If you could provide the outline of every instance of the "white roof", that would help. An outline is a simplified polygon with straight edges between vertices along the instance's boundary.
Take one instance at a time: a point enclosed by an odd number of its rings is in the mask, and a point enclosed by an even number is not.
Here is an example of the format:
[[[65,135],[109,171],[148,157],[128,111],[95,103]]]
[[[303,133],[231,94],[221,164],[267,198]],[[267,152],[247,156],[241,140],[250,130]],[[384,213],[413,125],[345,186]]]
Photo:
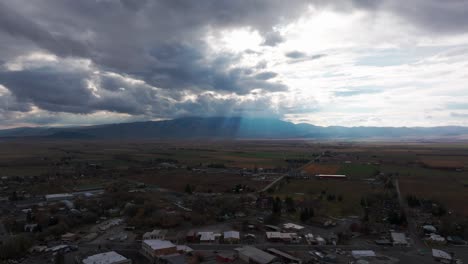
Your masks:
[[[406,244],[407,243],[406,236],[404,233],[400,233],[392,232],[391,235],[391,237],[394,243],[402,244]]]
[[[434,241],[445,242],[445,238],[437,234],[431,234],[429,238],[430,240]]]
[[[287,223],[283,225],[285,227],[283,228],[290,229],[294,229],[299,230],[304,229],[304,227],[293,223]]]
[[[228,231],[224,232],[224,236],[225,240],[226,238],[230,238],[239,239],[240,237],[240,235],[238,231]]]
[[[375,257],[376,255],[374,251],[372,250],[354,250],[350,252],[354,258],[369,257]]]
[[[200,236],[200,241],[214,241],[216,238],[216,236],[220,236],[220,234],[217,234],[213,232],[200,232],[196,233]]]
[[[257,263],[264,264],[272,262],[276,257],[266,252],[251,246],[243,246],[245,247],[234,249],[237,251],[242,254],[246,256],[250,259]]]
[[[111,252],[102,253],[90,256],[84,259],[83,260],[83,264],[109,264],[116,263],[127,260],[126,258],[119,254],[114,251],[109,251]]]
[[[153,240],[143,240],[143,243],[147,245],[153,249],[154,250],[164,249],[166,248],[177,247],[172,242],[164,240],[160,240],[157,239]]]
[[[276,238],[281,239],[290,239],[297,236],[297,234],[295,233],[290,233],[272,232],[266,232],[266,235],[268,239]]]
[[[452,258],[450,254],[444,251],[436,249],[432,249],[432,254],[434,258],[438,258],[442,259],[451,260]]]
[[[69,198],[69,197],[73,197],[73,195],[69,193],[62,193],[58,194],[49,194],[45,195],[46,200],[47,199],[62,198],[66,197]]]
[[[432,232],[436,232],[438,230],[432,225],[424,225],[423,228],[424,230]]]
[[[158,230],[156,229],[150,232],[146,232],[143,236],[143,238],[147,237],[156,236],[161,236],[166,234],[167,232],[167,230]]]

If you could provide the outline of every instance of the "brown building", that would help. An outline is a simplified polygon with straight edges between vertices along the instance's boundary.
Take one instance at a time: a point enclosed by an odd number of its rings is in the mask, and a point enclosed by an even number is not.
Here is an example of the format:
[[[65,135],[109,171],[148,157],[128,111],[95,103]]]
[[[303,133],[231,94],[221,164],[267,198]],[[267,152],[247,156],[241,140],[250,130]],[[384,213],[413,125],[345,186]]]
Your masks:
[[[142,243],[142,254],[152,262],[150,263],[154,263],[159,257],[178,253],[177,248],[177,246],[172,243],[172,242],[164,240],[144,240]]]

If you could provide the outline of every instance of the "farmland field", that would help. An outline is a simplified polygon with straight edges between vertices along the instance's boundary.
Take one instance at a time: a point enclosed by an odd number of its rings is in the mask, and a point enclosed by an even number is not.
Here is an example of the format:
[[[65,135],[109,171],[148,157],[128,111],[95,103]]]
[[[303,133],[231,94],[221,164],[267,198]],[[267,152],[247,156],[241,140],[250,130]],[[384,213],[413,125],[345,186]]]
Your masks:
[[[328,216],[341,217],[353,215],[362,215],[362,209],[360,205],[361,198],[368,194],[372,193],[376,191],[371,185],[356,181],[338,180],[322,180],[312,179],[310,180],[292,180],[288,183],[285,184],[277,191],[274,194],[281,197],[289,196],[299,200],[312,199],[317,199],[322,193],[326,193],[321,202],[321,205],[317,213],[323,215]],[[342,201],[327,201],[326,196],[329,194],[342,197]]]
[[[268,180],[260,181],[235,174],[244,168],[253,169],[275,169],[281,172],[302,168],[307,174],[347,174],[351,179],[345,182],[331,181],[291,182],[278,191],[277,195],[286,195],[307,196],[309,192],[314,195],[324,189],[344,196],[342,205],[334,203],[329,204],[329,213],[334,215],[351,214],[358,212],[356,202],[360,193],[372,192],[371,186],[363,180],[373,179],[380,173],[391,175],[398,178],[403,195],[413,194],[421,198],[436,199],[445,204],[449,209],[468,215],[468,207],[464,204],[468,197],[468,145],[464,143],[433,143],[407,142],[403,143],[355,142],[317,142],[305,140],[243,140],[167,141],[59,141],[11,140],[0,142],[0,176],[25,177],[35,176],[45,180],[36,185],[27,187],[32,193],[68,191],[75,186],[102,185],[123,178],[155,185],[161,187],[180,191],[188,184],[199,186],[200,191],[222,191],[231,187],[235,184],[246,184],[256,190],[268,184]],[[156,167],[163,162],[175,163],[182,168],[200,167],[205,168],[213,164],[229,169],[231,173],[196,173],[183,169],[172,171],[162,171]],[[317,157],[321,157],[319,163],[313,163]]]

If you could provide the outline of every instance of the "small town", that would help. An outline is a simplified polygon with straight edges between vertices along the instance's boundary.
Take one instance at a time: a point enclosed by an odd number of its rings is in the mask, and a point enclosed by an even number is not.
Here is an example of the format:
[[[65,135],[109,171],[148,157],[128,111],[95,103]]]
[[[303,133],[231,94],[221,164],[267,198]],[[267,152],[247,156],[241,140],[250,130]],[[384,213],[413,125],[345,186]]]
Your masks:
[[[6,263],[81,263],[85,264],[136,263],[331,263],[461,263],[468,250],[467,243],[456,229],[451,231],[440,219],[447,211],[433,201],[420,200],[412,196],[400,197],[396,177],[384,172],[378,172],[370,179],[357,179],[345,174],[311,173],[311,168],[320,169],[340,162],[346,166],[351,166],[350,156],[324,151],[309,161],[295,162],[290,168],[252,169],[207,165],[189,166],[170,160],[148,165],[159,174],[176,171],[196,175],[234,175],[240,179],[248,178],[252,185],[239,183],[219,192],[196,186],[187,183],[181,192],[125,178],[101,176],[113,184],[87,185],[65,193],[50,193],[40,196],[23,191],[26,187],[45,183],[41,177],[1,177],[1,224],[2,258],[10,259]],[[282,190],[298,182],[304,184],[357,184],[371,186],[374,192],[360,200],[360,214],[339,217],[327,216],[324,204],[343,204],[346,194],[335,194],[323,189],[312,199],[302,199],[304,194],[281,196]],[[83,171],[90,174],[94,180],[107,170],[100,165],[88,163]],[[64,168],[47,182],[64,182],[63,177],[70,177],[66,164]],[[83,174],[74,182],[85,182],[87,177]]]

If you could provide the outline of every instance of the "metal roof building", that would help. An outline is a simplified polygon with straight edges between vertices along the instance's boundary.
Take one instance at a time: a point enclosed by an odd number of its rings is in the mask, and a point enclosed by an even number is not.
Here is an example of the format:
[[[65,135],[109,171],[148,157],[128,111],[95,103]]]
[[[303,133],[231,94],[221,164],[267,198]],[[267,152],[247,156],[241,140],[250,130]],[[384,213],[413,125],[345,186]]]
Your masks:
[[[107,252],[94,255],[88,257],[84,259],[83,259],[82,263],[85,264],[128,264],[132,263],[132,261],[119,254],[114,251],[109,251],[111,252]]]
[[[271,263],[276,260],[276,257],[266,252],[251,246],[243,246],[245,247],[235,249],[238,253],[239,254],[239,258],[248,263],[266,264]]]

